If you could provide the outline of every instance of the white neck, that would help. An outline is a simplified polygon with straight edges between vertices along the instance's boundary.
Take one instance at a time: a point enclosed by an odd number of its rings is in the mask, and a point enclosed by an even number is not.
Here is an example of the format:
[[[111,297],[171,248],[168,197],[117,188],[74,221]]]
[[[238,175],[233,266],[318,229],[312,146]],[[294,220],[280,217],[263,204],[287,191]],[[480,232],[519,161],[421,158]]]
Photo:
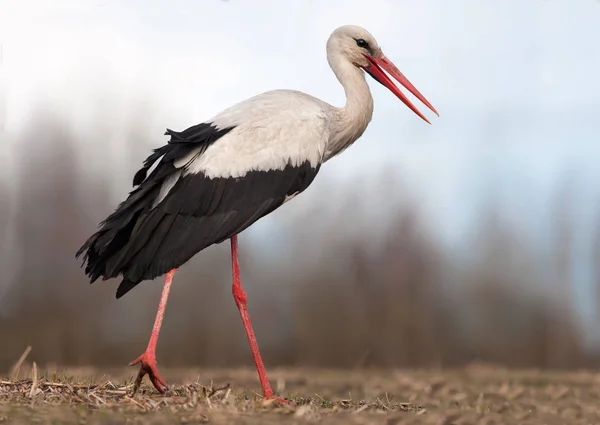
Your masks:
[[[344,89],[346,96],[346,105],[342,108],[334,108],[334,119],[327,151],[325,155],[325,161],[336,155],[348,147],[362,135],[371,120],[373,112],[373,99],[363,71],[343,57],[339,56],[337,57],[328,57],[329,63],[334,73]]]

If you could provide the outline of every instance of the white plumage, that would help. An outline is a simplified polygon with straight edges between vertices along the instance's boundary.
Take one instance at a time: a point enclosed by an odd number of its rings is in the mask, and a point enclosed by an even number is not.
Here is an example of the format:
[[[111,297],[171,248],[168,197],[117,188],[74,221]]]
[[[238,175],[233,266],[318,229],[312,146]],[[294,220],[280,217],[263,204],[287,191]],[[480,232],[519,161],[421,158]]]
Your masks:
[[[281,90],[268,92],[246,100],[222,112],[208,122],[219,128],[234,127],[229,133],[207,148],[203,154],[198,156],[196,151],[175,162],[175,167],[185,167],[185,174],[203,173],[209,178],[228,177],[242,177],[249,171],[283,170],[287,166],[297,167],[307,160],[314,169],[322,160],[327,147],[332,119],[331,114],[321,101],[299,92]]]

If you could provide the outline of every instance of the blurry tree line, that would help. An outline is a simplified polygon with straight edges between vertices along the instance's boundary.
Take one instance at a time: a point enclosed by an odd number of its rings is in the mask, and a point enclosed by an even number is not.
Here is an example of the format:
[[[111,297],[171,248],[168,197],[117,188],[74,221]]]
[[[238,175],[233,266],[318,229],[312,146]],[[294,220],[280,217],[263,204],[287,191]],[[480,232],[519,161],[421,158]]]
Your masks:
[[[332,255],[323,257],[311,268],[295,271],[256,259],[251,249],[241,249],[242,274],[249,297],[249,307],[265,359],[268,365],[307,365],[350,368],[363,367],[448,367],[479,361],[515,366],[566,368],[592,367],[599,359],[583,349],[580,328],[571,307],[571,233],[567,187],[557,194],[554,243],[556,255],[550,272],[538,263],[532,247],[494,214],[493,207],[477,225],[477,261],[459,264],[436,244],[419,218],[418,205],[407,203],[396,211],[384,239],[366,244],[367,232],[359,237],[333,231],[316,242],[294,227],[287,228],[290,250],[298,255],[313,244],[321,244]],[[28,344],[33,346],[32,356],[39,364],[86,365],[125,365],[143,351],[149,335],[161,287],[161,280],[144,283],[118,302],[114,298],[117,281],[98,282],[90,286],[73,254],[117,203],[106,181],[114,177],[114,165],[107,164],[108,175],[92,171],[85,164],[107,158],[87,158],[76,135],[65,119],[45,110],[32,115],[21,133],[14,135],[20,148],[12,160],[17,174],[0,184],[0,254],[5,256],[0,281],[0,370],[7,370]],[[230,264],[227,243],[209,248],[179,271],[166,315],[158,350],[161,364],[169,366],[200,365],[210,366],[251,365],[251,358],[230,290]],[[148,148],[134,139],[144,137],[143,118],[131,120],[131,138],[124,145],[133,151],[124,153],[134,174]],[[97,129],[90,132],[85,143],[102,144],[108,135]],[[334,217],[325,227],[336,229]],[[554,291],[535,290],[545,285]],[[600,236],[596,252],[600,257]],[[543,281],[549,273],[553,281]],[[241,239],[249,247],[252,241]]]

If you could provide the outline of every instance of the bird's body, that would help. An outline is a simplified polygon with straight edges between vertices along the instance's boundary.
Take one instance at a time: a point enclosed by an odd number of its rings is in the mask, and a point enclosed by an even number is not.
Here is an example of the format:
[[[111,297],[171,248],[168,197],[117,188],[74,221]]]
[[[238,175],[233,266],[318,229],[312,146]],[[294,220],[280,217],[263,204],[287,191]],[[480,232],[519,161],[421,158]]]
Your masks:
[[[147,352],[138,360],[142,365],[138,382],[147,371],[157,389],[162,390],[159,384],[165,385],[156,370],[154,350],[174,270],[208,246],[231,239],[234,275],[233,292],[251,344],[265,396],[272,396],[245,307],[245,293],[241,287],[237,262],[237,235],[253,223],[276,209],[303,191],[312,183],[322,164],[348,147],[363,134],[373,114],[373,101],[363,70],[390,89],[413,110],[425,119],[380,69],[383,68],[432,109],[428,103],[381,52],[372,36],[361,27],[347,26],[334,31],[327,44],[328,62],[346,92],[346,106],[338,108],[305,93],[289,90],[275,90],[258,95],[234,105],[206,121],[180,132],[167,130],[170,140],[151,154],[134,177],[134,190],[102,224],[99,230],[87,240],[78,252],[87,262],[86,271],[92,282],[99,278],[124,277],[117,291],[118,299],[139,283],[167,273],[155,328]]]
[[[86,270],[92,279],[124,276],[117,293],[119,298],[141,281],[152,279],[182,265],[198,252],[212,244],[221,242],[240,232],[257,220],[282,205],[285,201],[306,189],[318,172],[327,148],[331,117],[319,102],[299,92],[273,91],[251,98],[224,111],[210,120],[180,132],[168,131],[171,140],[152,154],[133,180],[137,185],[128,198],[105,222],[104,227],[81,248],[88,249],[88,265]],[[144,176],[153,165],[153,171]]]

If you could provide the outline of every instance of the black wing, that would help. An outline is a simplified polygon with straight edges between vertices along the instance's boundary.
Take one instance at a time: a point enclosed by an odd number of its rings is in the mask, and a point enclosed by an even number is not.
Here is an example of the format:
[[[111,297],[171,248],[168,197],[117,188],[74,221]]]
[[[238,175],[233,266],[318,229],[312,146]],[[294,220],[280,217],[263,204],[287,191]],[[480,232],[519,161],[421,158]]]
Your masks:
[[[123,279],[117,291],[118,299],[142,281],[152,279],[180,266],[201,250],[215,243],[219,243],[242,231],[259,219],[282,205],[287,197],[305,190],[317,174],[319,167],[313,167],[307,162],[297,166],[289,165],[282,170],[250,171],[240,178],[208,178],[203,173],[182,175],[181,170],[172,165],[174,161],[201,147],[201,151],[232,129],[218,130],[208,124],[201,124],[179,133],[167,131],[172,137],[168,144],[156,150],[146,160],[143,168],[136,173],[133,184],[140,184],[129,196],[101,225],[100,230],[88,239],[77,253],[77,257],[86,252],[83,260],[88,262],[85,271],[93,282],[100,277],[106,279],[122,275]],[[164,199],[154,206],[161,188],[167,179],[176,179],[175,183]],[[150,167],[161,157],[159,164],[146,180],[145,176]]]

